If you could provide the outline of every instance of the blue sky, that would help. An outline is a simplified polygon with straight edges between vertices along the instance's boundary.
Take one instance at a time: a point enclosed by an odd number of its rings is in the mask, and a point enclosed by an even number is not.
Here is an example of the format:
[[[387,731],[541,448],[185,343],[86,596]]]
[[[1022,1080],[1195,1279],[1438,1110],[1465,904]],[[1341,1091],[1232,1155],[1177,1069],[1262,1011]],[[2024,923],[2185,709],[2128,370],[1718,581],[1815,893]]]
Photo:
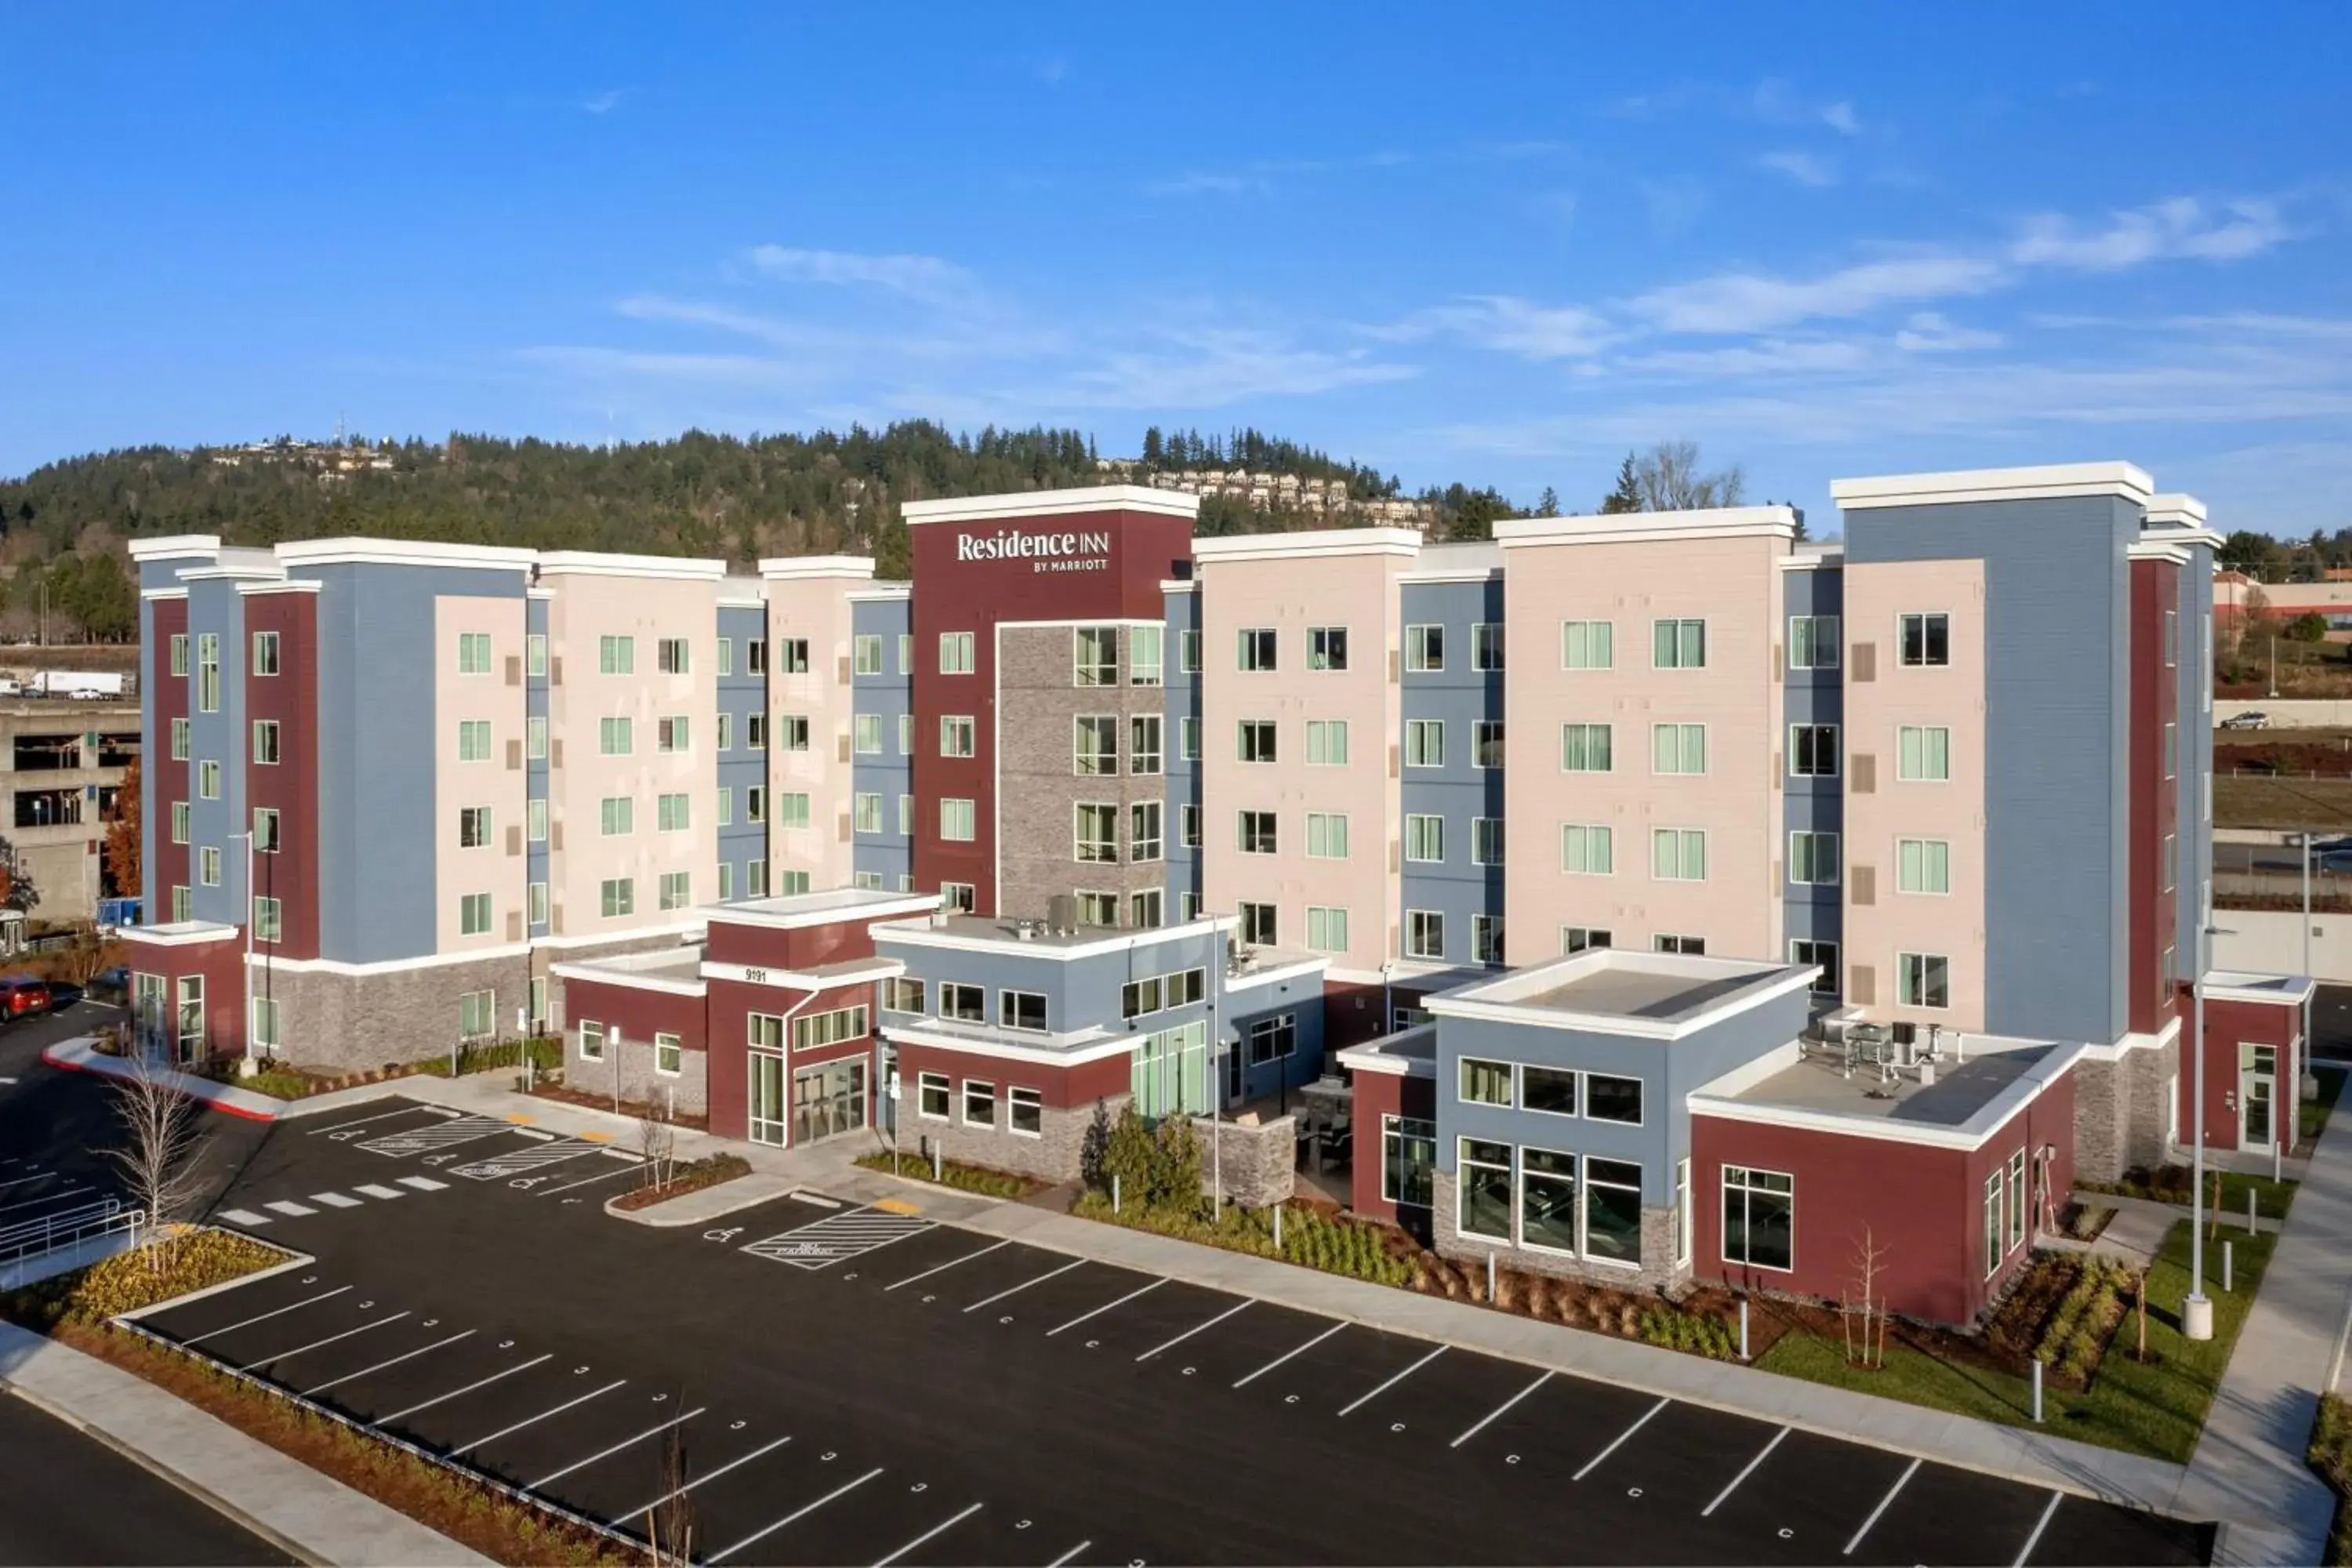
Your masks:
[[[2124,457],[2209,500],[2217,523],[2290,532],[2352,525],[2352,142],[2343,104],[2352,16],[2344,6],[563,6],[0,9],[0,176],[12,221],[0,251],[0,474],[94,447],[359,431],[436,437],[453,428],[588,441],[893,420],[1076,424],[1127,453],[1147,424],[1261,426],[1428,483],[1462,479],[1590,509],[1627,447],[1685,437],[1748,471],[1750,493],[1829,512],[1827,481],[1844,475]]]

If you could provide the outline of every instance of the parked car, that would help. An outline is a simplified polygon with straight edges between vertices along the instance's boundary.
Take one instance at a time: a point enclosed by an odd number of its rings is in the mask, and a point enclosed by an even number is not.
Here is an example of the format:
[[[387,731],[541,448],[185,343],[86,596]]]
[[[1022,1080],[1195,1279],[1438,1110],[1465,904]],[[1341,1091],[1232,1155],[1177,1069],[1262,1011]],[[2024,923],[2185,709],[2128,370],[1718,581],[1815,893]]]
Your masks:
[[[50,1004],[50,988],[47,982],[28,976],[0,977],[0,1021],[10,1021],[37,1015],[48,1010]]]
[[[2352,847],[2324,847],[2315,845],[2311,858],[2314,869],[2325,873],[2352,873]]]
[[[2256,710],[2245,710],[2221,721],[2218,728],[2227,731],[2255,731],[2268,728],[2273,721],[2266,713]]]
[[[123,1004],[128,1002],[130,987],[130,973],[126,965],[117,965],[100,972],[91,978],[87,991],[92,999]]]
[[[48,987],[47,1012],[62,1013],[85,998],[85,987],[68,983],[54,983]]]

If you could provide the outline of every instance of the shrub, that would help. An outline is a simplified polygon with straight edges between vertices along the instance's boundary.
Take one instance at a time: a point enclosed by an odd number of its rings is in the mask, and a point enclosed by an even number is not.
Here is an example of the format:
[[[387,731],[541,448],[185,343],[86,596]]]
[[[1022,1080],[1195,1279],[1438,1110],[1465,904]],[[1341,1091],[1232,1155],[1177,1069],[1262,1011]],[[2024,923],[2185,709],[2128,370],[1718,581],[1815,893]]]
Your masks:
[[[1152,1163],[1148,1184],[1149,1202],[1155,1205],[1192,1205],[1201,1202],[1202,1157],[1199,1136],[1189,1116],[1174,1114],[1161,1118],[1154,1133]]]
[[[233,1233],[211,1229],[186,1228],[76,1271],[14,1291],[0,1300],[0,1312],[45,1332],[60,1322],[99,1325],[119,1315],[243,1277],[283,1261],[287,1255],[278,1248]]]
[[[1732,1361],[1737,1359],[1737,1339],[1730,1326],[1719,1319],[1666,1305],[1642,1312],[1638,1326],[1641,1339],[1649,1343],[1712,1359]]]

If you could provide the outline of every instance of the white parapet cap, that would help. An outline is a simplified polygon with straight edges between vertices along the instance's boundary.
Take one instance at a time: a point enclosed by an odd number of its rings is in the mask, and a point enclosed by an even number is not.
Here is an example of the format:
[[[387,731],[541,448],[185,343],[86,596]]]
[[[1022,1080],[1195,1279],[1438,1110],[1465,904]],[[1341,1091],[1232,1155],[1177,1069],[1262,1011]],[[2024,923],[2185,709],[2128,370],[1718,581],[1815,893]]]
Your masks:
[[[1842,570],[1845,562],[1843,542],[1799,542],[1790,553],[1779,559],[1775,564],[1783,572],[1816,570]]]
[[[1432,1015],[1665,1041],[1676,1040],[1777,998],[1805,993],[1821,972],[1820,966],[1617,949],[1591,949],[1423,998],[1422,1006]]]
[[[871,581],[876,565],[872,557],[847,555],[823,555],[769,558],[759,561],[760,573],[763,579],[838,578]]]
[[[719,582],[728,574],[728,563],[722,560],[649,555],[564,551],[539,553],[537,560],[541,576],[578,575]]]
[[[2200,499],[2184,493],[2171,492],[2152,496],[2145,508],[2144,532],[2184,546],[2200,543],[2218,548],[2223,542],[2222,536],[2209,526],[2206,506]]]
[[[1422,537],[1416,530],[1400,528],[1360,528],[1309,531],[1195,538],[1192,547],[1197,566],[1222,562],[1242,563],[1366,555],[1388,555],[1415,559],[1421,552]]]
[[[851,602],[894,602],[911,599],[912,586],[910,583],[896,581],[876,581],[870,588],[851,591],[846,596]]]
[[[176,535],[152,539],[131,541],[126,548],[133,563],[160,562],[179,559],[216,555],[221,548],[221,538],[216,535]]]
[[[1434,1078],[1438,1031],[1434,1024],[1421,1024],[1339,1050],[1336,1057],[1340,1065],[1350,1069],[1385,1076]]]
[[[1499,520],[1493,526],[1494,538],[1504,549],[1592,543],[1620,543],[1754,537],[1796,538],[1797,520],[1795,508],[1783,504],[1669,511]]]
[[[697,945],[655,950],[573,962],[551,963],[549,972],[562,980],[614,984],[677,995],[698,997],[707,995],[707,986],[700,973],[702,949]]]
[[[928,913],[940,907],[940,894],[906,894],[848,887],[705,907],[699,913],[711,923],[791,930],[851,921],[882,920]]]
[[[2206,972],[2201,989],[2206,1001],[2224,1001],[2300,1007],[2315,994],[2315,981],[2311,977],[2213,970]]]
[[[162,946],[194,945],[241,937],[242,928],[234,924],[206,920],[189,920],[146,926],[126,927],[119,933],[122,940],[134,943]]]
[[[2132,560],[2158,560],[2186,566],[2191,559],[2187,543],[2159,533],[2145,533],[2126,547],[2126,555]]]
[[[1888,476],[1832,480],[1832,499],[1843,510],[1961,504],[1987,501],[2113,497],[2147,505],[2154,500],[2153,479],[2145,470],[2124,461],[2089,463]]]
[[[902,502],[902,520],[908,525],[945,522],[1010,522],[1028,519],[1117,510],[1189,519],[1197,518],[1201,498],[1196,494],[1133,485],[1113,485]]]
[[[528,572],[540,559],[535,552],[522,548],[462,544],[414,540],[343,537],[282,543],[276,547],[277,560],[285,567],[316,567],[331,565],[372,564]]]
[[[1016,953],[1043,960],[1065,962],[1139,950],[1234,930],[1239,924],[1237,915],[1205,915],[1178,925],[1133,929],[1080,927],[1073,936],[1033,927],[1024,936],[1020,920],[1011,917],[948,914],[928,921],[903,921],[875,924],[869,929],[877,942],[971,952]]]

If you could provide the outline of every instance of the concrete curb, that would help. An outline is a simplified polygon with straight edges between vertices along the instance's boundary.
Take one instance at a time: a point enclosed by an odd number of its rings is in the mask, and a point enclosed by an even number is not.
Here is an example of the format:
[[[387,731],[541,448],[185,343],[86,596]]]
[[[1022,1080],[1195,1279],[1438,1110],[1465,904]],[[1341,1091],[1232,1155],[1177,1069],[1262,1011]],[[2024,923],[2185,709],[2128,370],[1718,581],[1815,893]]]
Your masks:
[[[268,1122],[276,1121],[284,1112],[287,1103],[261,1094],[168,1068],[163,1075],[181,1093],[210,1109],[248,1120]],[[41,1059],[47,1066],[115,1079],[128,1079],[133,1071],[123,1060],[97,1051],[92,1037],[78,1037],[44,1048]]]
[[[605,1201],[604,1212],[614,1218],[658,1228],[683,1227],[699,1224],[789,1194],[802,1184],[788,1179],[752,1171],[635,1210],[615,1207],[625,1194]],[[696,1204],[707,1194],[725,1194],[724,1202]]]

